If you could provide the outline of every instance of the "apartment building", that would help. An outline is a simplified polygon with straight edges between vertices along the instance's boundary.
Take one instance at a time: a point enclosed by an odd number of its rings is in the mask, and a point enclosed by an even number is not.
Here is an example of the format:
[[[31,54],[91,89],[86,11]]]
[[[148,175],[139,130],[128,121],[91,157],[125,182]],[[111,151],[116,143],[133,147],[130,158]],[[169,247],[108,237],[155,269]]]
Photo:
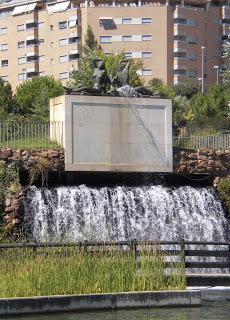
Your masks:
[[[127,58],[142,59],[144,63],[143,69],[137,71],[147,82],[154,77],[160,78],[170,85],[181,82],[190,78],[204,78],[205,87],[216,82],[218,69],[222,67],[222,45],[229,33],[230,19],[230,1],[190,0],[105,0],[84,1],[76,0],[63,1],[37,0],[0,0],[0,75],[4,81],[9,81],[14,88],[22,82],[35,76],[50,75],[65,82],[69,77],[71,70],[78,68],[80,51],[82,46],[88,25],[91,25],[95,35],[102,48],[107,54],[119,52],[123,50]]]

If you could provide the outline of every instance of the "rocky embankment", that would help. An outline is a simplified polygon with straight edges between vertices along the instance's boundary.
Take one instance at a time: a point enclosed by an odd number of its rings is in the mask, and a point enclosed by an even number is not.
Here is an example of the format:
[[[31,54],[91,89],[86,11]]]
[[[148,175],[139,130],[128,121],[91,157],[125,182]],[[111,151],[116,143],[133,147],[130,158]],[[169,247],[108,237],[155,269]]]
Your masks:
[[[227,177],[230,173],[230,150],[214,150],[204,149],[196,152],[186,151],[182,151],[177,153],[174,158],[174,171],[179,174],[188,175],[192,175],[207,174],[216,177],[214,180],[215,187],[221,177]]]
[[[3,207],[5,207],[3,214],[3,219],[5,227],[5,231],[9,234],[13,235],[18,234],[22,220],[23,212],[23,199],[26,191],[26,187],[20,184],[20,179],[16,175],[21,173],[27,177],[28,185],[39,179],[41,184],[46,184],[48,175],[52,174],[57,175],[64,171],[64,149],[56,150],[13,150],[9,148],[0,149],[0,161],[5,171],[13,165],[17,166],[13,174],[13,178],[9,176],[9,183],[6,182],[4,193],[5,197],[5,202]]]

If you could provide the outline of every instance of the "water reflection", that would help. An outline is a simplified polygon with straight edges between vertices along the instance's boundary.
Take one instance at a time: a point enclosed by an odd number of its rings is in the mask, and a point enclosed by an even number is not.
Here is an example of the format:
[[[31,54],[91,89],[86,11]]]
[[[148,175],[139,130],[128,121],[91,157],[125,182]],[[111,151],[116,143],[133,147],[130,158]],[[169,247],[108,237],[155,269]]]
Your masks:
[[[3,318],[2,320],[10,319],[13,320],[80,320],[137,320],[224,320],[229,319],[230,311],[230,301],[226,301],[222,302],[219,301],[215,302],[206,302],[202,307],[192,308],[170,308],[160,309],[154,308],[146,310],[147,309],[130,310],[108,311],[89,312],[75,313],[70,313],[50,315],[31,316],[21,317],[17,317]]]

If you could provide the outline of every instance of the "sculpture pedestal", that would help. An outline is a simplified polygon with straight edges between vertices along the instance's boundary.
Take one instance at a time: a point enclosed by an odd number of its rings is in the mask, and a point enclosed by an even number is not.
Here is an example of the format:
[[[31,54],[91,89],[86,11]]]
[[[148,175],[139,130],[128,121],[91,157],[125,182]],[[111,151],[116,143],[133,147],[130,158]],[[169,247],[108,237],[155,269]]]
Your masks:
[[[69,95],[63,96],[51,99],[50,106],[50,121],[63,121],[63,143],[65,150],[65,171],[96,171],[143,172],[172,172],[173,168],[172,153],[172,103],[170,99],[147,98],[130,98],[103,96]],[[52,132],[52,139],[58,140],[60,135]]]

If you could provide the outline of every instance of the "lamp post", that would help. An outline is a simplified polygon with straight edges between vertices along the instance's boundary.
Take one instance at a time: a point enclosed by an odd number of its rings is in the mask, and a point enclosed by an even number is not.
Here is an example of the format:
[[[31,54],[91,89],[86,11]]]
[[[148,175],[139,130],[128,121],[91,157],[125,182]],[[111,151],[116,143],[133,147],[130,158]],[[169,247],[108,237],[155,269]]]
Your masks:
[[[205,46],[202,46],[201,49],[202,53],[201,51],[202,54],[201,59],[202,60],[201,63],[202,63],[201,70],[201,74],[202,88],[202,94],[204,91],[204,54]]]
[[[213,67],[216,71],[216,83],[218,86],[219,82],[219,67],[220,66],[216,65]]]

